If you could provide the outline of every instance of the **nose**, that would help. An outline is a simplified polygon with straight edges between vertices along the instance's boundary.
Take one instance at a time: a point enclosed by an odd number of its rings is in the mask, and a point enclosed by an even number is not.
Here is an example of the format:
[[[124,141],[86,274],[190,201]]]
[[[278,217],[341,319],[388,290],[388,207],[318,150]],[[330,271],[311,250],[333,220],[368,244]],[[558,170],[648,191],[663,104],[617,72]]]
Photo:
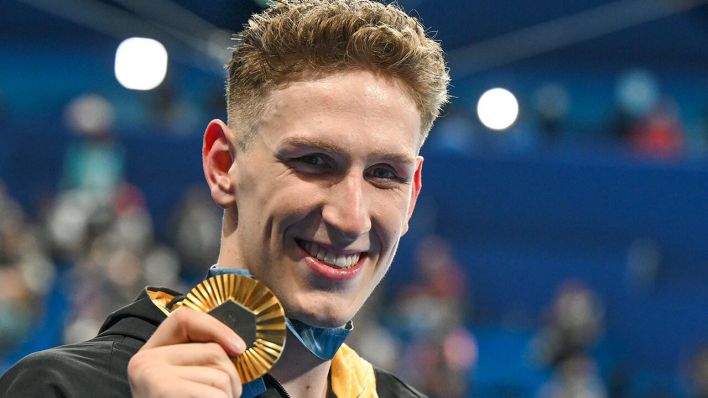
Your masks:
[[[330,188],[322,213],[323,219],[331,234],[337,235],[337,237],[352,241],[360,236],[369,232],[371,228],[371,221],[365,193],[365,182],[362,176],[351,174],[345,176]]]

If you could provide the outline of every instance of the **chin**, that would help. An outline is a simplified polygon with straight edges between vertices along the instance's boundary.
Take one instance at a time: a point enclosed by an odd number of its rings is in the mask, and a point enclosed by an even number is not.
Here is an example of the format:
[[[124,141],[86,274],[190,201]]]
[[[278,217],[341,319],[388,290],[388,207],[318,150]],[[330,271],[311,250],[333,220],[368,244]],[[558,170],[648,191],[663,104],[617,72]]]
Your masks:
[[[311,326],[323,328],[336,328],[344,326],[347,322],[351,320],[355,314],[347,311],[338,310],[329,306],[325,308],[321,308],[309,306],[309,308],[302,308],[289,311],[286,308],[286,315],[290,318],[303,322]]]

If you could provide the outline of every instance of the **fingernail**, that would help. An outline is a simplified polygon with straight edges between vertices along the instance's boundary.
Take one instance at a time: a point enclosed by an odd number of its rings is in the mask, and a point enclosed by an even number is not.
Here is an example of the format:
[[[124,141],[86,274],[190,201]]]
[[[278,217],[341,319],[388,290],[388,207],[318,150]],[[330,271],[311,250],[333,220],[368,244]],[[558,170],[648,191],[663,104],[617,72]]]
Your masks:
[[[246,349],[245,344],[238,339],[234,337],[231,341],[231,345],[233,350],[238,354],[242,354]]]

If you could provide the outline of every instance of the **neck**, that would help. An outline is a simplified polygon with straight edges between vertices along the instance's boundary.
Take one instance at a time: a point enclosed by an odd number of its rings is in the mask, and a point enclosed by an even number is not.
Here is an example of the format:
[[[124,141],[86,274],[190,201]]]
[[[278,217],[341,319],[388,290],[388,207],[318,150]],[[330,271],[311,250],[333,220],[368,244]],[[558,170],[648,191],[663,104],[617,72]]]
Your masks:
[[[300,343],[295,336],[288,332],[287,343],[280,359],[269,373],[278,380],[292,398],[309,397],[326,397],[328,389],[328,377],[331,361],[325,361],[318,358]]]
[[[219,253],[217,263],[221,267],[233,267],[235,264],[239,264],[238,245],[236,230],[238,225],[238,218],[233,209],[226,209],[223,214]]]

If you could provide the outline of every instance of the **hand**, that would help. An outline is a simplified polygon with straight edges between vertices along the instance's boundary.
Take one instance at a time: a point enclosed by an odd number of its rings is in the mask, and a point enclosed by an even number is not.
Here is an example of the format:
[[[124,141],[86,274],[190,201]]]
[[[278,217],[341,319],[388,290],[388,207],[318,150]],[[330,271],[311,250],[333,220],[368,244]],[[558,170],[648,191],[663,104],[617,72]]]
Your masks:
[[[242,383],[230,358],[241,354],[247,349],[242,339],[228,327],[210,315],[187,308],[180,308],[174,312],[160,325],[152,336],[146,343],[130,360],[128,366],[128,378],[133,398],[164,397],[237,398],[241,396]]]

